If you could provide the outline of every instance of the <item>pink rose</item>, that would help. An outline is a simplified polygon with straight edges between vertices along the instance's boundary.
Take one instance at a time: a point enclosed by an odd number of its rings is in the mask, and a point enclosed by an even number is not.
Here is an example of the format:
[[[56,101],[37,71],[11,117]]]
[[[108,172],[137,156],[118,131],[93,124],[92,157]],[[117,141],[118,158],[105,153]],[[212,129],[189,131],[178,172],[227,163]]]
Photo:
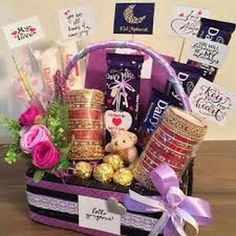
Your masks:
[[[29,107],[26,111],[22,113],[19,119],[19,122],[21,126],[30,126],[35,124],[35,119],[40,116],[43,116],[44,115],[43,111],[41,111],[34,106]]]
[[[60,159],[60,153],[50,141],[44,141],[39,143],[34,147],[34,148],[32,152],[33,161],[32,162],[34,166],[40,169],[51,169],[57,165]]]
[[[23,152],[27,153],[31,153],[34,147],[40,142],[45,141],[49,141],[50,137],[50,131],[43,125],[33,125],[29,130],[22,134],[20,142],[20,146]]]

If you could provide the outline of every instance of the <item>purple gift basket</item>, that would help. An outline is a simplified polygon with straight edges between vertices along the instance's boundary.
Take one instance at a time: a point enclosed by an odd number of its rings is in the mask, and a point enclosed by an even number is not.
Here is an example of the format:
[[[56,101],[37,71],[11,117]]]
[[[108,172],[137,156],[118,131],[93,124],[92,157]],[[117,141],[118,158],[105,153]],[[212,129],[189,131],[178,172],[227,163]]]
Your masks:
[[[41,182],[35,183],[33,180],[34,169],[28,169],[26,181],[27,189],[27,199],[30,211],[30,216],[32,220],[43,224],[66,229],[83,233],[87,235],[113,235],[113,234],[83,227],[81,227],[79,221],[78,196],[84,196],[107,200],[107,199],[114,198],[121,203],[123,203],[129,191],[129,188],[113,184],[103,184],[99,183],[94,180],[79,180],[75,177],[68,178],[65,182],[53,175],[46,174]],[[109,41],[90,45],[79,52],[68,65],[65,76],[68,77],[71,71],[78,61],[88,55],[102,50],[104,52],[106,49],[125,48],[135,49],[149,56],[153,59],[154,71],[157,64],[172,85],[182,101],[183,107],[186,111],[190,111],[189,100],[177,78],[175,72],[165,58],[151,49],[140,44],[132,42],[118,41]],[[136,213],[128,210],[125,214],[121,215],[121,235],[148,235],[149,233],[157,223],[159,218],[161,217],[161,213],[150,214],[146,213]],[[158,78],[156,77],[149,80],[142,80],[140,85],[141,89],[140,108],[140,113],[147,111],[147,102],[150,97],[152,87],[158,87]],[[191,162],[182,177],[181,187],[184,192],[191,196],[192,184],[192,164]],[[105,79],[102,75],[100,80],[93,80],[91,75],[97,71],[92,72],[88,70],[85,84],[87,88],[96,88],[104,91],[105,83]],[[135,182],[130,188],[143,195],[151,196],[158,193],[149,192]],[[163,77],[161,82],[163,85]]]

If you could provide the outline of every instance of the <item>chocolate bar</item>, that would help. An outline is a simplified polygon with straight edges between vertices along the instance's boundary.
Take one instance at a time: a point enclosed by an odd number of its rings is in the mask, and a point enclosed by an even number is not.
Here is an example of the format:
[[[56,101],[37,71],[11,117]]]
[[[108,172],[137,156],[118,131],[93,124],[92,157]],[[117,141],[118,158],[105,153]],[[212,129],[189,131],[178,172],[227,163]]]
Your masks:
[[[117,129],[128,130],[135,133],[137,132],[139,125],[138,121],[139,105],[140,76],[142,65],[144,58],[142,55],[130,55],[109,53],[107,55],[107,66],[108,66],[106,78],[105,105],[105,125],[108,132],[108,142],[109,140],[109,134],[113,129]]]
[[[216,42],[221,43],[227,45],[229,44],[233,31],[234,32],[235,28],[235,24],[226,22],[209,19],[205,18],[201,18],[201,26],[198,33],[197,37],[210,40]],[[205,65],[191,60],[188,60],[187,64],[193,65],[194,66],[203,68],[201,77],[202,77],[212,82],[214,79],[216,75],[218,69],[212,66]]]

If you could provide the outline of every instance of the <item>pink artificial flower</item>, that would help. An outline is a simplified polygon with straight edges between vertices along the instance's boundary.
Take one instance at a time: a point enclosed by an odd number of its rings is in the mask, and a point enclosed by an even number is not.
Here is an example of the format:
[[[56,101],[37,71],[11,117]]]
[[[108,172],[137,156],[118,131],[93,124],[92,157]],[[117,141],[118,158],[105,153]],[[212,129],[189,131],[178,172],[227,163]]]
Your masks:
[[[22,151],[26,153],[31,153],[34,147],[39,143],[43,141],[49,141],[50,139],[50,132],[45,125],[33,125],[29,130],[22,134],[20,142],[20,146]]]
[[[24,112],[20,115],[19,122],[21,126],[31,126],[35,124],[35,120],[36,118],[44,115],[43,111],[38,109],[34,106],[32,106],[29,108]]]
[[[59,162],[60,158],[60,153],[50,141],[44,141],[39,143],[33,148],[32,155],[33,160],[32,162],[34,166],[38,168],[43,170],[47,169],[51,169],[56,166]]]

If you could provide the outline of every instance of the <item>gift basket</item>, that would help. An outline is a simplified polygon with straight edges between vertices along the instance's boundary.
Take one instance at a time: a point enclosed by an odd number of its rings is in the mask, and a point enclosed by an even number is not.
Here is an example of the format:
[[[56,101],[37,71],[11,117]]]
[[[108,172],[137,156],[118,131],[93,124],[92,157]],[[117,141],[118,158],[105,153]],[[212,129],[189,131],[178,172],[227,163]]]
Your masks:
[[[185,93],[173,69],[164,57],[149,48],[134,42],[110,41],[90,45],[81,50],[68,64],[64,73],[57,71],[53,78],[55,83],[54,100],[44,108],[36,96],[32,94],[30,102],[30,108],[16,121],[6,118],[2,119],[2,123],[9,128],[13,136],[13,141],[10,145],[5,160],[11,164],[19,158],[25,158],[29,164],[29,168],[26,174],[26,191],[31,219],[37,222],[52,226],[76,231],[90,235],[186,235],[184,228],[186,224],[190,224],[198,233],[198,225],[208,225],[212,219],[208,203],[200,199],[190,197],[192,186],[192,169],[194,156],[207,130],[205,124],[191,113],[188,97]],[[86,88],[77,90],[68,90],[65,84],[71,72],[80,60],[95,51],[101,49],[106,50],[107,72],[100,88],[95,87],[96,82],[85,83]],[[151,88],[151,94],[144,89],[144,82],[140,80],[140,72],[145,55],[151,57],[155,63],[159,64],[168,76],[168,80],[181,100],[181,109],[176,107],[174,102],[160,102],[159,92]],[[133,55],[122,55],[113,52],[114,48],[130,48],[138,51]],[[150,100],[149,107],[143,106],[139,91],[142,91],[141,97]],[[145,81],[148,86],[152,87],[153,80]]]

